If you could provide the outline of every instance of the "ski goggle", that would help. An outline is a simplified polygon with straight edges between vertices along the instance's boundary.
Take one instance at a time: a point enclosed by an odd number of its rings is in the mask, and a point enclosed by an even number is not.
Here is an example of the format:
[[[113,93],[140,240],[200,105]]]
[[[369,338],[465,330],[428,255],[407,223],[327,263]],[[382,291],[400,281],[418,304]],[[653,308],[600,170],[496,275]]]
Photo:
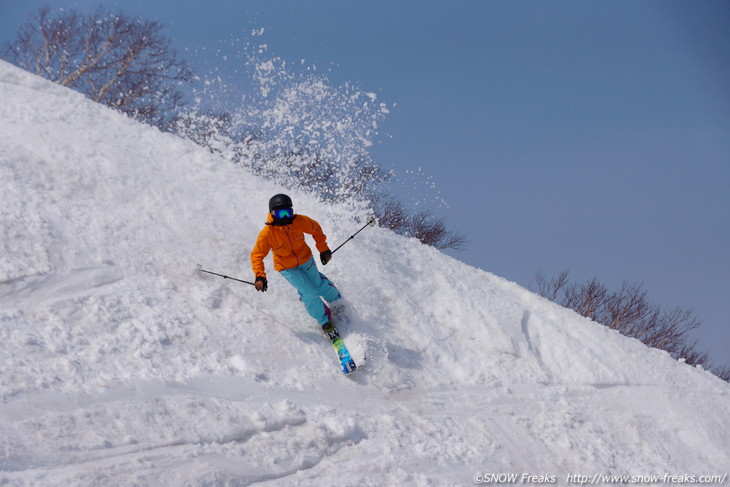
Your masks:
[[[280,220],[285,218],[289,218],[293,217],[294,213],[292,208],[281,208],[277,209],[273,209],[271,212],[274,218]]]

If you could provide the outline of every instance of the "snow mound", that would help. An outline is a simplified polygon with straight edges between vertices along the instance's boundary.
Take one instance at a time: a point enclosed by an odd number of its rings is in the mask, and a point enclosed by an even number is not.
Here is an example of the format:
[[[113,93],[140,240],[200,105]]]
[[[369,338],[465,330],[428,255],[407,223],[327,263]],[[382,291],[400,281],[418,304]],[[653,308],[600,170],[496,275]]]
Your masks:
[[[325,271],[351,303],[342,332],[356,359],[368,363],[349,378],[340,375],[333,351],[286,282],[271,268],[269,293],[255,293],[251,286],[199,273],[195,265],[250,280],[248,254],[264,221],[268,197],[284,189],[217,158],[191,143],[140,124],[67,90],[0,61],[0,371],[0,485],[113,485],[471,485],[488,472],[554,476],[557,485],[566,484],[569,474],[696,475],[726,474],[730,466],[730,386],[706,372],[672,360],[670,356],[582,318],[492,274],[468,266],[433,249],[379,228],[368,228],[335,255]],[[333,246],[345,240],[361,223],[346,207],[326,206],[307,194],[290,191],[298,211],[320,221]]]

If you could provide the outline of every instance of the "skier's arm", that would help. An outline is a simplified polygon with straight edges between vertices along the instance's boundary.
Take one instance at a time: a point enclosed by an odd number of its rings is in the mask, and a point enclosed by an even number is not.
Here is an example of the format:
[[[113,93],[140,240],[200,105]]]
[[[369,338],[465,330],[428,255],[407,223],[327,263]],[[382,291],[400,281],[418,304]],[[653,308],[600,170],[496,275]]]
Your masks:
[[[311,234],[315,241],[317,250],[321,253],[329,251],[329,248],[327,242],[327,238],[318,222],[311,218],[302,215],[298,215],[297,218],[303,217],[306,223],[303,231],[306,233]]]
[[[266,275],[264,263],[264,259],[271,249],[271,246],[266,235],[265,234],[267,229],[264,229],[259,235],[250,256],[252,267],[254,274],[257,278],[260,277],[266,279]]]

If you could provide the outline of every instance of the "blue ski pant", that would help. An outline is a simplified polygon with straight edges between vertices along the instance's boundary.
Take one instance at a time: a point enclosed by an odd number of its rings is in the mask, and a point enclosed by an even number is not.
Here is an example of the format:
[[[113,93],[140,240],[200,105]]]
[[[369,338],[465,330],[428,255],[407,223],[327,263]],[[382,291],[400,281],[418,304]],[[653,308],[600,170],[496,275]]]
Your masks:
[[[319,272],[313,257],[302,265],[293,268],[281,270],[280,273],[288,282],[298,290],[301,301],[304,303],[306,311],[322,326],[330,320],[323,299],[328,302],[333,302],[337,300],[341,297],[340,293],[333,283],[323,274]]]

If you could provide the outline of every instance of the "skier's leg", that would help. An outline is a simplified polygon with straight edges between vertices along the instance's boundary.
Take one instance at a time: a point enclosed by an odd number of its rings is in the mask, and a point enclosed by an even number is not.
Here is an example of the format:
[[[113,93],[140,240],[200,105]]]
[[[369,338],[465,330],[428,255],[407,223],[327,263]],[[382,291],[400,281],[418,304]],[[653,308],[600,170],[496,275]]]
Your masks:
[[[313,287],[317,289],[317,293],[326,301],[331,303],[340,299],[341,295],[339,291],[334,284],[323,274],[318,269],[315,260],[313,258],[302,266],[302,268]]]
[[[311,280],[304,269],[309,263],[309,262],[301,266],[280,271],[281,275],[294,287],[299,291],[300,299],[304,304],[305,308],[309,315],[313,317],[321,325],[327,323],[329,318],[324,304],[319,296],[318,288],[312,284]]]

